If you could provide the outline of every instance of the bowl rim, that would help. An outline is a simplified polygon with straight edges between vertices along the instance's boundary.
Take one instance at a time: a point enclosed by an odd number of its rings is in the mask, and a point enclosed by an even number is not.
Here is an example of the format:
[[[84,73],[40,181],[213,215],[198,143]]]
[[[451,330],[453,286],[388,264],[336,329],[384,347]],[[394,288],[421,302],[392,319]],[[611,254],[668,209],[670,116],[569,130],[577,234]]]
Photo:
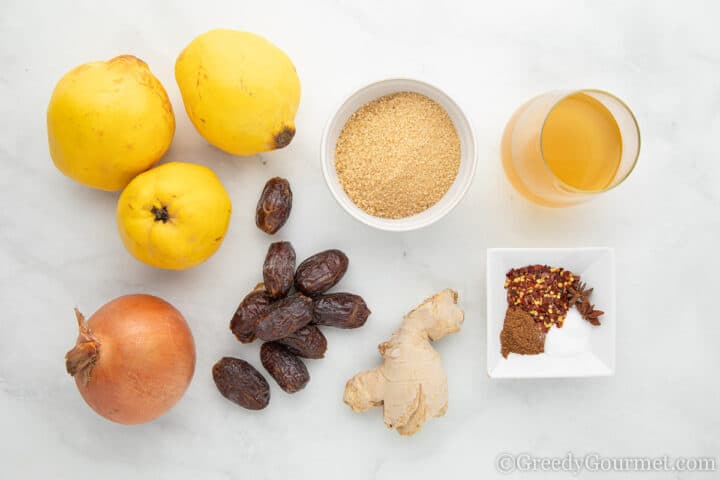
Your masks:
[[[322,132],[320,161],[326,185],[337,202],[351,217],[364,224],[383,231],[400,232],[414,231],[431,225],[443,218],[455,208],[465,196],[474,180],[477,166],[477,148],[475,134],[472,124],[463,110],[455,100],[445,91],[433,84],[413,78],[404,76],[394,76],[363,84],[359,87],[353,89],[338,102]],[[455,196],[447,202],[437,214],[422,222],[415,224],[404,224],[396,223],[396,219],[388,219],[367,214],[367,217],[363,217],[351,208],[352,201],[341,196],[331,185],[331,172],[329,171],[327,149],[330,130],[337,120],[339,113],[345,104],[364,90],[389,82],[404,82],[422,86],[438,93],[452,105],[457,112],[460,120],[467,128],[469,132],[468,147],[470,151],[468,158],[470,166],[466,179]],[[447,111],[448,109],[439,101],[432,99]],[[396,92],[407,91],[413,91],[400,89]],[[458,175],[454,181],[458,181]]]

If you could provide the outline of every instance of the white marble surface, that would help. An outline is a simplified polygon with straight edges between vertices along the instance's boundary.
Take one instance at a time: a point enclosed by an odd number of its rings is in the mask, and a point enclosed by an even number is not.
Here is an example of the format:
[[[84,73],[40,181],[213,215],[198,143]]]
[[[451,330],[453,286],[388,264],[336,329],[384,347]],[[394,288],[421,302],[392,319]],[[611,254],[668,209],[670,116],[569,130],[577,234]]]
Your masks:
[[[720,455],[718,283],[720,230],[720,35],[716,26],[720,8],[716,2],[352,2],[326,1],[39,2],[3,0],[0,4],[0,424],[0,475],[4,478],[103,479],[290,478],[490,478],[496,475],[495,458],[503,451],[555,456],[596,452],[606,455]],[[205,163],[218,173],[232,196],[234,211],[228,237],[220,251],[207,263],[183,274],[154,270],[130,258],[115,231],[114,209],[117,195],[90,190],[66,179],[53,168],[46,145],[45,110],[54,83],[73,65],[124,53],[144,58],[165,85],[175,107],[178,129],[167,159]],[[459,102],[475,126],[480,165],[470,193],[452,214],[426,230],[402,235],[373,231],[354,221],[333,202],[319,169],[319,144],[323,125],[346,94],[364,83],[400,73],[438,84]],[[252,216],[259,189],[274,174],[290,178],[296,197],[292,218],[278,236],[292,241],[301,257],[329,247],[342,247],[351,257],[351,268],[341,288],[362,293],[374,312],[366,327],[357,331],[327,331],[330,347],[327,360],[310,363],[312,381],[303,392],[289,397],[273,384],[271,406],[261,413],[242,410],[219,396],[209,370],[221,355],[236,355],[258,364],[258,345],[242,346],[227,331],[229,317],[241,297],[258,279],[261,261],[270,239],[254,227]],[[618,272],[617,375],[581,380],[490,381],[485,370],[485,248],[492,246],[589,246],[615,246]],[[639,166],[625,185],[593,203],[559,211],[532,206],[508,188],[499,162],[499,140],[504,123],[519,104],[539,91],[598,86],[625,98],[638,117],[644,139]],[[72,306],[92,312],[107,300],[127,292],[147,292],[165,297],[185,313],[195,334],[198,353],[196,376],[185,397],[171,413],[151,424],[130,428],[107,423],[87,408],[64,370],[63,355],[76,338]],[[193,36],[218,25],[260,32],[286,50],[297,66],[304,87],[296,137],[289,149],[255,158],[234,158],[212,149],[191,129],[172,74],[175,56]],[[379,412],[356,416],[340,402],[345,379],[377,361],[375,345],[389,334],[405,310],[443,286],[457,288],[467,315],[463,331],[438,343],[449,373],[450,407],[446,417],[429,423],[420,435],[407,439],[384,429]],[[659,473],[641,478],[709,478],[715,475]],[[607,473],[582,478],[627,478],[626,474]],[[508,478],[550,478],[550,474],[516,475]]]

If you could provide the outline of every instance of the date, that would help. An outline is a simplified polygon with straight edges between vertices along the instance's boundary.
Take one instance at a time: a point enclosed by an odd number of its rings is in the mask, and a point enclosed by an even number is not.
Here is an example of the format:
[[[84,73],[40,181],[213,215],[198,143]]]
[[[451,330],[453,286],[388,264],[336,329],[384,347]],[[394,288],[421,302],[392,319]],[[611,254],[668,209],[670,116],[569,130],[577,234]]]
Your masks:
[[[232,332],[241,343],[252,343],[255,339],[255,333],[258,321],[268,310],[272,299],[261,282],[242,301],[238,307],[230,323],[230,328]]]
[[[219,391],[224,397],[245,408],[252,410],[261,410],[268,405],[270,398],[270,389],[267,381],[262,374],[246,361],[231,357],[224,357],[212,367],[213,379]]]
[[[309,296],[314,296],[326,291],[338,283],[347,271],[349,262],[348,257],[341,251],[336,249],[332,249],[321,252],[310,257],[305,260],[299,265],[295,274],[295,287],[300,291]]]
[[[256,224],[259,229],[269,234],[275,234],[286,222],[291,212],[293,195],[289,183],[286,179],[279,177],[274,177],[267,181],[262,192],[256,207]]]
[[[312,325],[308,325],[277,341],[286,347],[288,351],[300,357],[315,359],[322,359],[327,349],[327,340],[318,327]]]
[[[295,355],[291,353],[282,345],[276,342],[267,342],[262,345],[260,354],[262,364],[283,390],[288,393],[294,393],[304,388],[310,380],[310,377],[307,369],[303,362]]]
[[[371,312],[362,297],[349,293],[333,293],[318,296],[314,299],[313,318],[313,324],[349,329],[363,326]]]
[[[312,312],[312,300],[304,295],[297,293],[290,296],[272,303],[266,313],[259,319],[256,330],[256,336],[261,339],[267,341],[278,340],[289,335],[310,323],[313,319]]]
[[[270,297],[274,299],[285,297],[293,286],[296,257],[295,251],[290,242],[283,241],[272,243],[267,252],[263,266],[263,277],[265,288]]]

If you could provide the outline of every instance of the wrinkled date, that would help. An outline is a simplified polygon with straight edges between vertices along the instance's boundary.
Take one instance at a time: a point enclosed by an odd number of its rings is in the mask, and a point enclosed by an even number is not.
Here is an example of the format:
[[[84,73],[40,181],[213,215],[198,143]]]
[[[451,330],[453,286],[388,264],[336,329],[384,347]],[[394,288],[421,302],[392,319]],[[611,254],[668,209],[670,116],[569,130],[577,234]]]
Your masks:
[[[270,398],[270,389],[267,380],[249,363],[240,359],[229,357],[224,357],[215,364],[212,370],[213,378],[218,389],[224,397],[245,408],[252,410],[259,410],[264,408],[268,405]]]
[[[313,359],[319,359],[324,357],[324,354],[327,349],[327,341],[320,329],[313,325],[308,325],[277,341],[286,347],[289,352],[301,357]]]
[[[308,258],[299,265],[295,275],[295,285],[298,290],[310,296],[313,296],[324,292],[336,284],[343,276],[347,270],[349,261],[347,256],[339,250],[334,249],[321,252]]]
[[[295,294],[271,304],[269,310],[259,319],[256,330],[257,337],[266,341],[278,340],[289,335],[310,323],[313,319],[312,314],[312,300],[301,294]]]
[[[333,294],[320,295],[314,299],[313,323],[323,325],[341,328],[357,328],[363,326],[371,312],[362,298],[358,295],[347,293],[331,293]]]
[[[310,377],[307,369],[303,362],[295,355],[289,352],[284,346],[274,342],[267,342],[262,345],[260,354],[262,364],[283,390],[288,393],[294,393],[304,388],[309,381]]]
[[[290,242],[273,242],[269,248],[263,266],[263,277],[265,288],[269,295],[274,299],[280,298],[286,296],[293,285],[296,260],[296,254]]]
[[[230,329],[240,342],[245,343],[252,343],[255,339],[255,333],[258,321],[268,310],[272,300],[266,291],[262,283],[259,283],[242,301],[238,307],[230,323]]]
[[[258,228],[269,234],[275,234],[286,222],[290,214],[292,206],[292,193],[288,180],[279,177],[275,177],[268,180],[262,192],[256,208],[256,224]]]

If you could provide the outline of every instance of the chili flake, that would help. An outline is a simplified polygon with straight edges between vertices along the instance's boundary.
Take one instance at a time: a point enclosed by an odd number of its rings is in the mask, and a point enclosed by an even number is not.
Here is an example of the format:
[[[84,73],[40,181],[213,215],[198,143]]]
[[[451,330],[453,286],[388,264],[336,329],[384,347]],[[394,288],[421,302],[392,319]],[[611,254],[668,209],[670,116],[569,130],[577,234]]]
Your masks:
[[[568,299],[568,289],[574,284],[575,278],[572,272],[556,267],[550,267],[546,265],[532,265],[512,270],[506,274],[505,289],[507,289],[507,300],[509,306],[519,307],[531,315],[534,321],[542,326],[543,330],[547,332],[553,325],[562,326],[570,305]]]

